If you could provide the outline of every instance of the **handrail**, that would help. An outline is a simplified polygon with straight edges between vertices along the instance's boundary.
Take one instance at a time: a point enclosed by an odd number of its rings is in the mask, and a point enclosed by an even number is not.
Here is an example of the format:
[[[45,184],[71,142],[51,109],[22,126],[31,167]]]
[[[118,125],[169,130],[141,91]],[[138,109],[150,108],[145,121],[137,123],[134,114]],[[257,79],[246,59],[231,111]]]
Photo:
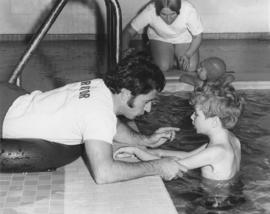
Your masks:
[[[108,53],[108,68],[110,68],[119,62],[120,58],[122,37],[122,18],[121,9],[118,1],[116,0],[105,0],[107,11],[107,27],[108,37],[107,41]]]
[[[120,58],[121,39],[122,23],[121,11],[120,6],[117,0],[105,0],[106,5],[107,9],[107,31],[108,41],[107,45],[108,51],[108,68],[109,68],[119,62]],[[68,0],[57,0],[50,13],[46,18],[44,22],[40,27],[38,31],[33,36],[28,47],[21,58],[19,62],[16,66],[8,82],[13,84],[17,81],[18,82],[20,76],[26,64],[39,44],[42,40],[66,4]]]
[[[52,9],[50,14],[49,14],[45,20],[45,21],[40,27],[36,34],[32,38],[28,47],[24,53],[16,67],[11,76],[9,80],[9,83],[14,84],[17,80],[21,74],[23,69],[37,47],[48,31],[64,7],[68,0],[58,0]]]

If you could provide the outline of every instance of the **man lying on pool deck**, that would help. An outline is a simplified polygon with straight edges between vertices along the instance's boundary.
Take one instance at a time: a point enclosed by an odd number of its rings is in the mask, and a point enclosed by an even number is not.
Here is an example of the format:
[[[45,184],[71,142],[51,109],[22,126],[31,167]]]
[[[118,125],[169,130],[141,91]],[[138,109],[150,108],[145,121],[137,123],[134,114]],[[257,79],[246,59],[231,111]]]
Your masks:
[[[59,144],[71,145],[75,145],[84,143],[86,155],[89,163],[90,171],[96,183],[101,184],[114,182],[137,178],[152,175],[158,175],[167,181],[181,176],[183,171],[186,171],[185,167],[178,163],[176,158],[168,157],[157,160],[137,163],[127,163],[119,161],[113,159],[112,144],[114,140],[120,142],[132,145],[138,145],[152,147],[156,147],[164,143],[168,140],[173,140],[175,136],[175,131],[179,128],[169,127],[160,128],[150,136],[145,136],[133,130],[122,122],[118,120],[117,116],[122,115],[129,119],[133,119],[138,116],[150,111],[152,102],[160,91],[164,88],[165,83],[165,79],[159,68],[140,55],[135,54],[124,59],[118,64],[117,68],[105,74],[104,79],[96,79],[73,83],[67,85],[47,92],[35,91],[29,94],[21,95],[17,97],[8,109],[3,122],[2,132],[3,139],[42,139]],[[10,89],[6,87],[7,92]]]

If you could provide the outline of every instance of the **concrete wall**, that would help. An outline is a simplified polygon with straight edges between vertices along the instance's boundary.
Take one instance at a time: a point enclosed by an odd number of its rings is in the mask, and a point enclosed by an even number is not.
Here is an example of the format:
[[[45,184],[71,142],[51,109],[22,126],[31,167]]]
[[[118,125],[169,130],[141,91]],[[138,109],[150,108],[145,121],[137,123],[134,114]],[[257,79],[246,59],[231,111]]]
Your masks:
[[[190,0],[196,7],[201,15],[205,28],[206,32],[270,32],[270,5],[269,0],[203,0]]]
[[[48,13],[48,12],[52,7],[56,0],[0,0],[0,34],[23,34],[32,33],[36,30],[40,23]],[[97,20],[101,21],[105,14],[102,13],[105,9],[104,1],[100,6],[90,1],[89,2],[85,1],[70,0],[65,7],[61,13],[52,27],[49,33],[60,34],[70,34],[77,33],[82,34],[87,33],[91,33],[91,34],[96,32],[97,21],[96,16],[99,16],[98,12],[101,11],[101,18]]]
[[[270,0],[190,0],[195,6],[201,15],[204,25],[206,33],[233,33],[270,32]],[[97,0],[97,3],[93,0],[70,0],[51,29],[49,33],[54,34],[94,34],[104,31],[106,16],[104,0]],[[0,34],[26,34],[34,32],[42,19],[46,14],[56,0],[0,0]],[[141,7],[149,1],[147,0],[119,0],[122,9],[123,21],[123,26],[125,26]]]

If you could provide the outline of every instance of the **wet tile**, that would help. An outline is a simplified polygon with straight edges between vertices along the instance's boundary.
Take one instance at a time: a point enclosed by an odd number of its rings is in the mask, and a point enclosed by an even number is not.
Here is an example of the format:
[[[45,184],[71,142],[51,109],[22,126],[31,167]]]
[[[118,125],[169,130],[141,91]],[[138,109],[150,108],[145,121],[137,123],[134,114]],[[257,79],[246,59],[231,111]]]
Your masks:
[[[3,214],[19,214],[17,211],[11,208],[7,208],[3,209]]]
[[[18,186],[23,185],[24,181],[25,180],[11,180],[11,185],[14,186]]]
[[[19,206],[21,204],[18,202],[6,202],[5,205],[6,208],[14,208]]]
[[[26,185],[22,188],[24,188],[24,190],[29,190],[32,191],[30,190],[35,191],[37,190],[37,186],[35,185]]]
[[[3,197],[7,196],[7,191],[0,191],[0,197]]]
[[[7,203],[10,202],[19,202],[21,198],[22,197],[7,197],[6,201]]]
[[[51,189],[51,185],[38,185],[37,189],[38,187],[38,190],[46,190]]]
[[[51,180],[38,180],[38,184],[41,185],[47,185],[51,184]]]
[[[51,191],[49,190],[44,190],[46,191],[43,190],[41,191],[37,191],[36,194],[37,198],[39,196],[44,196],[42,197],[46,196],[47,197],[51,195]]]
[[[49,207],[36,207],[38,208],[34,208],[34,213],[41,214],[48,214],[49,212]]]
[[[51,180],[51,175],[40,175],[39,178],[39,180]]]
[[[5,175],[1,175],[0,173],[0,181],[9,181],[11,178],[11,176]]]
[[[3,180],[5,181],[0,181],[0,186],[6,186],[10,185],[10,181],[8,180]]]
[[[23,181],[25,178],[25,176],[15,175],[12,177],[13,182],[16,181]]]
[[[36,194],[36,191],[30,190],[25,190],[23,191],[23,195],[24,197],[28,196],[32,196]]]
[[[38,181],[36,180],[28,180],[27,182],[27,179],[24,183],[24,185],[37,185],[38,183]]]
[[[17,186],[14,185],[9,187],[9,191],[20,191],[24,188],[22,187],[24,186],[20,185]]]

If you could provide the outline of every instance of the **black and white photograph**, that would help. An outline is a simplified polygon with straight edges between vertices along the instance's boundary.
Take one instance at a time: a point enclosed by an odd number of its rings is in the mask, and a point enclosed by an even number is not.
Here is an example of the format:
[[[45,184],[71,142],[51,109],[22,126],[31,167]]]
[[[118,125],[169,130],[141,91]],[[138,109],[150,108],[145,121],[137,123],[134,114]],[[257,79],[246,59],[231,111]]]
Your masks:
[[[83,0],[0,0],[0,214],[242,214],[270,214],[270,0]]]

